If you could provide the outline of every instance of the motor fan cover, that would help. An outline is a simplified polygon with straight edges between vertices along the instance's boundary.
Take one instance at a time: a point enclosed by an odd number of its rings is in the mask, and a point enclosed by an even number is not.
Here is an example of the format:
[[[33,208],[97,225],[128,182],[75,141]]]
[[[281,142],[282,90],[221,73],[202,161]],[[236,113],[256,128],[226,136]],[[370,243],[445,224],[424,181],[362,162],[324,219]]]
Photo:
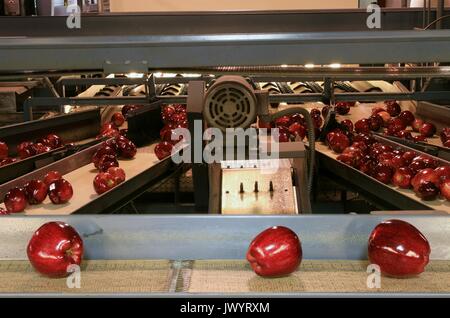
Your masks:
[[[208,90],[205,97],[203,115],[209,127],[218,128],[225,132],[226,128],[248,128],[256,121],[257,111],[257,99],[253,88],[243,77],[237,76],[223,76],[216,81]]]

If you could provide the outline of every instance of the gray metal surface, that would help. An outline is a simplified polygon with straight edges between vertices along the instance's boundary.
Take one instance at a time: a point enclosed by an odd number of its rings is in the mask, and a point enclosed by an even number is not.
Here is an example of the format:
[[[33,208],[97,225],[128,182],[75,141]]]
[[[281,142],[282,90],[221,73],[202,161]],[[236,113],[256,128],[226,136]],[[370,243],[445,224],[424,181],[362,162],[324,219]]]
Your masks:
[[[304,216],[269,216],[265,217],[239,216],[89,216],[53,217],[2,217],[0,224],[0,260],[26,259],[26,246],[33,232],[46,222],[60,220],[73,225],[84,237],[86,259],[164,259],[179,260],[202,259],[244,259],[250,241],[261,231],[271,226],[280,225],[288,226],[297,232],[302,242],[304,259],[344,259],[357,260],[367,258],[367,240],[370,233],[380,221],[394,218],[387,216],[328,215]],[[450,217],[432,216],[395,216],[417,226],[428,239],[432,247],[432,260],[450,260]]]
[[[0,36],[87,36],[110,34],[120,35],[157,34],[221,33],[258,32],[300,32],[349,31],[363,31],[367,30],[366,22],[368,15],[365,9],[323,10],[259,11],[227,12],[167,12],[114,14],[94,15],[83,16],[82,29],[66,29],[66,17],[0,17]],[[416,27],[423,27],[423,14],[421,8],[396,9],[392,8],[382,8],[382,30],[410,30]],[[450,25],[449,20],[442,20],[442,27],[447,29]],[[434,8],[430,13],[433,21],[437,15]],[[444,10],[442,14],[448,14],[449,10]]]
[[[342,32],[286,33],[221,34],[125,36],[112,36],[25,38],[3,38],[0,44],[0,68],[1,72],[57,70],[95,70],[102,69],[106,72],[124,72],[135,71],[142,72],[150,68],[217,66],[224,65],[259,65],[304,64],[308,63],[325,64],[337,62],[349,64],[354,63],[372,64],[377,63],[414,62],[448,62],[450,47],[450,30],[433,30],[429,31]]]

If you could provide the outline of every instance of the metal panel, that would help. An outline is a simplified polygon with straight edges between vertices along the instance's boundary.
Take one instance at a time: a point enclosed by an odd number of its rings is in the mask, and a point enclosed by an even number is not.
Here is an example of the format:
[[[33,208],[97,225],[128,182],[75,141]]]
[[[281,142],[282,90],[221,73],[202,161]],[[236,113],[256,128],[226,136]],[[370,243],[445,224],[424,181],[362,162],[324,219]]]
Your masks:
[[[0,44],[0,71],[44,70],[89,70],[108,69],[113,65],[116,71],[135,71],[137,66],[164,68],[173,67],[192,67],[230,65],[261,65],[304,64],[308,63],[325,64],[337,62],[349,64],[356,63],[372,64],[377,63],[414,62],[448,62],[450,47],[450,30],[434,30],[430,31],[343,32],[313,33],[271,33],[200,35],[123,36],[111,36],[36,38],[4,38]]]
[[[25,36],[29,37],[38,36],[89,36],[111,34],[119,35],[158,34],[184,34],[207,33],[211,34],[244,32],[248,33],[293,32],[358,31],[366,31],[368,14],[365,9],[352,9],[348,10],[310,10],[235,12],[174,12],[111,14],[98,16],[94,15],[83,16],[81,29],[67,29],[66,24],[67,17],[20,17],[10,18],[0,17],[0,36]],[[397,9],[383,8],[381,30],[410,30],[416,27],[422,27],[423,13],[421,8]],[[449,20],[442,20],[443,29],[450,26]],[[434,9],[430,12],[432,21],[437,16]],[[448,9],[442,14],[448,14]]]
[[[250,241],[261,231],[271,226],[280,225],[288,226],[298,233],[302,241],[304,259],[351,259],[355,260],[367,258],[367,239],[373,228],[381,221],[392,218],[388,216],[357,216],[353,215],[341,216],[322,215],[318,216],[269,216],[265,217],[239,216],[210,216],[82,216],[60,217],[3,217],[0,223],[0,259],[26,259],[26,245],[33,232],[45,222],[59,220],[67,222],[75,227],[84,237],[86,252],[85,256],[89,259],[163,259],[180,260],[203,259],[244,259]],[[433,216],[394,216],[409,222],[419,228],[429,240],[432,247],[431,259],[450,260],[450,217]]]

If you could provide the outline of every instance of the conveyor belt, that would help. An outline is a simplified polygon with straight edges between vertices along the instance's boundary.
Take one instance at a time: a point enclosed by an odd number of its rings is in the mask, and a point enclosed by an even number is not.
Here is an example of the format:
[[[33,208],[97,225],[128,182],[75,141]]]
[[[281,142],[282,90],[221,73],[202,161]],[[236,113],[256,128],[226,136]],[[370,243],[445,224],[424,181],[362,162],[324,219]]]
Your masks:
[[[429,207],[430,209],[443,211],[450,214],[450,202],[443,199],[439,199],[432,201],[423,201],[411,190],[398,189],[391,185],[386,185],[379,183],[379,184],[399,193],[408,198],[422,205]],[[372,108],[379,104],[363,103],[351,108],[350,113],[344,116],[340,115],[337,115],[337,120],[341,121],[345,119],[350,119],[354,124],[358,119],[367,118],[372,114]],[[316,151],[325,156],[334,160],[339,156],[322,143],[318,142],[316,144]],[[383,81],[369,81],[374,86],[379,87],[386,92],[398,92],[398,90],[395,86]],[[415,113],[415,108],[413,102],[401,102],[402,110],[409,110]],[[435,145],[441,145],[441,141],[437,135],[432,138],[428,138],[428,143]],[[302,106],[310,109],[315,108],[320,109],[325,105],[320,103],[313,103]],[[360,173],[363,177],[372,178],[361,173]],[[354,168],[346,166],[349,170]]]
[[[298,271],[287,277],[271,279],[259,277],[251,269],[245,260],[214,260],[175,262],[163,260],[102,260],[98,261],[85,261],[81,268],[81,289],[68,289],[65,279],[50,279],[42,276],[34,271],[28,261],[0,261],[0,294],[11,294],[74,293],[78,294],[141,293],[149,294],[154,293],[257,293],[376,293],[450,293],[450,261],[434,261],[428,265],[426,272],[417,277],[402,279],[389,278],[381,276],[381,289],[371,289],[367,287],[367,262],[361,261],[322,260],[318,261],[305,260]]]
[[[27,215],[68,215],[77,211],[87,204],[99,197],[96,193],[93,186],[93,180],[98,172],[92,163],[81,167],[65,175],[64,178],[71,183],[74,190],[74,195],[68,204],[60,205],[53,205],[48,197],[43,204],[32,206],[28,206],[24,214]],[[136,157],[131,160],[119,160],[120,167],[124,169],[126,173],[128,181],[133,178],[152,167],[159,161],[154,153],[155,144],[145,147],[139,148]],[[92,211],[91,213],[97,212],[101,211]]]
[[[250,268],[247,262],[243,261],[194,261],[191,268],[183,271],[185,284],[183,288],[190,293],[313,293],[366,293],[370,292],[403,293],[423,292],[430,293],[450,293],[450,261],[434,261],[427,268],[426,272],[416,278],[400,279],[381,277],[381,289],[371,289],[367,287],[367,270],[368,262],[362,261],[307,261],[303,262],[300,269],[290,276],[281,278],[268,279],[257,276]]]
[[[172,275],[171,262],[162,260],[151,260],[129,261],[126,260],[122,261],[87,261],[82,264],[81,279],[81,289],[75,288],[71,289],[67,287],[66,279],[50,279],[42,276],[35,272],[28,261],[18,261],[0,262],[0,293],[20,293],[24,294],[37,293],[86,293],[100,293],[104,294],[113,293],[161,293],[168,292]]]

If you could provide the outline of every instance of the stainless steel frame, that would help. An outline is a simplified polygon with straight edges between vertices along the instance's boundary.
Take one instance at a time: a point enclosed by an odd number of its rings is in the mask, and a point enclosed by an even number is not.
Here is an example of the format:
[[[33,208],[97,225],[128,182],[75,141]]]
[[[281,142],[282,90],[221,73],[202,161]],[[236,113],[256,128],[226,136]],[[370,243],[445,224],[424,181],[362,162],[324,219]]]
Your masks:
[[[278,216],[257,217],[253,216],[178,216],[93,216],[47,217],[4,217],[0,223],[0,241],[5,243],[0,245],[0,260],[27,259],[25,246],[34,231],[46,222],[59,220],[70,223],[83,235],[85,244],[85,255],[87,259],[113,260],[126,259],[159,259],[182,260],[219,259],[244,259],[249,243],[256,234],[269,227],[276,225],[288,226],[300,235],[305,259],[367,260],[367,240],[374,227],[380,222],[387,219],[399,218],[409,222],[419,228],[430,241],[432,248],[431,258],[435,260],[450,260],[450,252],[448,244],[450,240],[450,218],[445,216],[358,216],[354,215]]]

